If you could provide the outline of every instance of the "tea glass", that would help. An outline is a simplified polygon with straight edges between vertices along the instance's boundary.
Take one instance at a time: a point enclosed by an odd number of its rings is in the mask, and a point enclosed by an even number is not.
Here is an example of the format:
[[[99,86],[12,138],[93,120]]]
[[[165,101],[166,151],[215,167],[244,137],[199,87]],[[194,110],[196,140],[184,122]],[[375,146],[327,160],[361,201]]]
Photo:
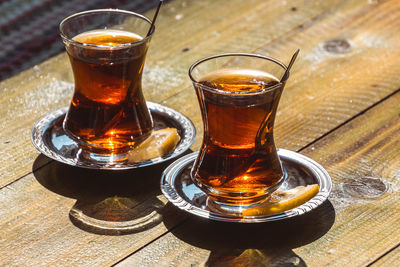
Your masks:
[[[60,23],[60,33],[70,60],[74,76],[75,88],[71,103],[63,123],[63,127],[67,135],[72,139],[77,142],[81,150],[80,156],[86,159],[103,162],[121,162],[127,160],[127,152],[151,134],[153,127],[153,121],[142,92],[141,81],[145,59],[154,28],[150,29],[151,21],[143,15],[128,11],[111,9],[101,9],[82,12],[69,16]]]
[[[281,185],[287,175],[278,156],[274,141],[273,133],[275,117],[281,94],[289,75],[285,73],[287,67],[282,63],[270,57],[254,54],[235,53],[218,55],[206,58],[194,63],[189,70],[189,75],[193,83],[198,99],[202,116],[204,128],[203,140],[199,154],[191,170],[191,177],[194,183],[208,195],[210,205],[224,211],[239,212],[264,200]]]

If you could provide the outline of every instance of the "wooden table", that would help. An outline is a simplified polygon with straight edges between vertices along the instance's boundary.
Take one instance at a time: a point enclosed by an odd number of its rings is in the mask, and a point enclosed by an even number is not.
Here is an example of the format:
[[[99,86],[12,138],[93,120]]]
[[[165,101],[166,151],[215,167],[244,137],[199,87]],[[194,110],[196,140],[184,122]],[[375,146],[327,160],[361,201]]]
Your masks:
[[[400,266],[400,141],[400,2],[396,0],[332,0],[320,1],[298,0],[285,1],[265,0],[173,0],[163,7],[147,59],[144,80],[145,99],[174,108],[191,118],[198,130],[198,136],[191,150],[198,150],[202,136],[201,118],[195,94],[187,74],[188,66],[202,57],[225,52],[248,52],[269,55],[287,62],[296,48],[302,49],[283,94],[277,116],[275,138],[279,147],[297,151],[321,163],[332,176],[334,187],[328,202],[308,214],[284,221],[252,225],[241,225],[208,221],[185,214],[167,202],[160,192],[158,182],[165,164],[138,171],[112,172],[97,172],[70,167],[46,158],[35,150],[30,141],[30,130],[34,122],[42,116],[69,103],[72,94],[73,80],[68,60],[65,54],[57,56],[0,84],[0,266],[73,265],[164,266],[278,266],[291,263],[296,266]],[[151,215],[151,220],[129,233],[119,235],[86,227],[73,220],[70,212],[77,207],[85,208],[100,218],[108,212],[103,210],[105,201],[120,197],[119,205],[128,205],[132,218],[141,219]]]

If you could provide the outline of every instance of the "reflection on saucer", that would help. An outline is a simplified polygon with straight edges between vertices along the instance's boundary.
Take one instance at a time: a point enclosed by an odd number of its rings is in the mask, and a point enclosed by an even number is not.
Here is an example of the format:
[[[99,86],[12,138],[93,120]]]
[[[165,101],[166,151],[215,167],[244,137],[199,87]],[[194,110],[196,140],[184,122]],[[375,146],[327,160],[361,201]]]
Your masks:
[[[286,206],[289,210],[278,207],[277,212],[254,213],[246,214],[235,212],[229,213],[225,210],[219,209],[212,205],[204,192],[194,185],[190,177],[190,170],[198,154],[198,151],[185,156],[172,163],[164,172],[161,181],[161,190],[168,200],[176,206],[181,209],[197,216],[219,221],[247,223],[254,223],[280,220],[301,215],[314,209],[323,203],[328,198],[332,185],[331,179],[329,175],[322,166],[307,157],[298,153],[283,149],[279,149],[278,154],[281,160],[283,167],[287,170],[288,177],[280,187],[278,192],[282,192],[291,193],[291,201]],[[304,201],[298,201],[295,188],[315,188],[312,190],[304,190]],[[318,185],[318,187],[310,185]]]
[[[116,235],[127,234],[142,231],[152,227],[158,224],[162,221],[162,216],[161,211],[165,204],[160,198],[156,197],[141,203],[139,203],[133,199],[135,198],[113,196],[97,200],[78,200],[69,213],[72,222],[77,226],[86,231],[99,234],[112,235]]]

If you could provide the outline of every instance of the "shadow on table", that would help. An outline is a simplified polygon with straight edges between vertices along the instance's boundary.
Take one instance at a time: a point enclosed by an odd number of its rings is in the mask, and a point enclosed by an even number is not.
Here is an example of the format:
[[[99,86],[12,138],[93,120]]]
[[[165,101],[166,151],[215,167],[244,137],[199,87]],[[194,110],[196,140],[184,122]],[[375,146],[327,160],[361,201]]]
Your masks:
[[[322,237],[332,226],[335,220],[335,212],[331,203],[327,200],[324,204],[312,211],[303,215],[281,221],[255,224],[245,224],[216,222],[198,218],[191,216],[184,224],[177,228],[173,228],[172,222],[172,218],[164,217],[164,223],[176,237],[193,246],[212,251],[206,263],[207,266],[306,266],[305,262],[297,255],[293,251],[292,249],[308,244]]]
[[[162,172],[171,162],[167,162],[143,168],[119,171],[85,169],[62,164],[51,160],[43,155],[39,155],[33,165],[33,173],[38,182],[46,188],[57,194],[77,200],[69,214],[70,219],[74,225],[86,231],[98,234],[113,235],[129,234],[146,230],[159,224],[162,220],[162,215],[165,204],[157,197],[161,194],[159,185]]]

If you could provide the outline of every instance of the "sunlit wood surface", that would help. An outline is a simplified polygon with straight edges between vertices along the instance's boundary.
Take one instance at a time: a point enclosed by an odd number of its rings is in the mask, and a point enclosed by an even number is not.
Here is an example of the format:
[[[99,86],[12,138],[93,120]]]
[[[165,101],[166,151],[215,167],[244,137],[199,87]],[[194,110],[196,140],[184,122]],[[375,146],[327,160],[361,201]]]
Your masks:
[[[279,147],[297,151],[315,160],[325,167],[333,179],[334,187],[329,200],[311,213],[285,221],[253,225],[241,225],[211,222],[185,214],[166,202],[159,189],[159,180],[165,164],[137,171],[109,172],[83,170],[58,163],[39,154],[31,144],[30,131],[34,122],[47,113],[69,104],[73,87],[73,79],[67,56],[63,53],[0,84],[0,266],[106,266],[116,264],[120,266],[275,266],[368,266],[398,266],[400,257],[400,104],[400,0],[330,0],[322,1],[296,0],[286,1],[264,0],[173,0],[164,5],[157,21],[157,29],[147,57],[143,83],[146,99],[171,107],[190,117],[199,132],[192,151],[200,147],[202,135],[201,118],[195,94],[187,74],[188,67],[195,61],[206,56],[229,52],[248,52],[269,55],[287,63],[297,47],[301,51],[281,99],[275,129],[275,138]],[[120,203],[130,207],[131,215],[140,219],[152,214],[151,222],[132,231],[120,235],[83,226],[72,219],[71,212],[76,207],[86,207],[101,213],[102,201],[116,201],[117,196]]]

